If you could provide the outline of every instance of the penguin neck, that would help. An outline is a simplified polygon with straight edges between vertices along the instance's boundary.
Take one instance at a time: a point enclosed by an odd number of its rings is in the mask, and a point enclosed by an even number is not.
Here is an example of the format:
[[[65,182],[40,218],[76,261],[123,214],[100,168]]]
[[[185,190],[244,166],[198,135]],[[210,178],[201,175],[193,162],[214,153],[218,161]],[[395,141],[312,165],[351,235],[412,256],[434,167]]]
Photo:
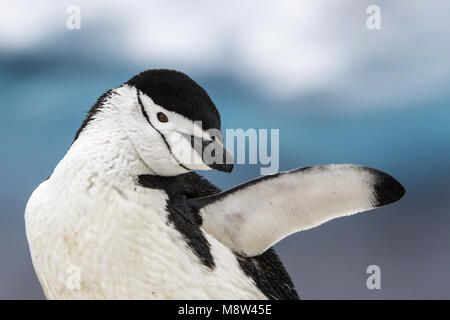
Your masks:
[[[72,145],[65,157],[61,161],[56,168],[51,178],[73,179],[83,184],[89,181],[89,185],[93,183],[99,184],[105,186],[111,185],[115,186],[129,183],[134,184],[138,176],[143,175],[153,175],[155,174],[145,163],[140,157],[138,153],[122,128],[120,124],[120,116],[113,113],[109,115],[101,115],[90,122]]]

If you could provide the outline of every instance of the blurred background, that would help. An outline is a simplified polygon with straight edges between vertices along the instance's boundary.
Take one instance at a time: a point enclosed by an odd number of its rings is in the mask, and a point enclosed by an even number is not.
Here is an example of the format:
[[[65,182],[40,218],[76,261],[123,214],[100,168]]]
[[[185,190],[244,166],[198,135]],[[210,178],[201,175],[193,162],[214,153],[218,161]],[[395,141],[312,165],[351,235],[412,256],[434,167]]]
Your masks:
[[[448,1],[264,1],[38,1],[0,0],[0,140],[1,144],[0,225],[0,299],[40,299],[44,297],[32,267],[24,227],[24,210],[30,194],[49,175],[68,149],[87,111],[103,92],[124,82],[141,71],[152,68],[169,68],[185,72],[206,89],[222,114],[222,128],[280,128],[280,170],[327,163],[356,163],[376,168],[394,175],[408,191],[402,201],[369,213],[335,220],[317,228],[291,236],[275,245],[303,299],[450,299],[450,26]],[[207,177],[223,189],[259,176],[260,165],[239,165],[232,174],[208,173]],[[381,290],[369,290],[366,286],[368,265],[378,265],[381,269]],[[366,25],[368,5],[379,5],[381,12],[381,30],[369,30]],[[69,5],[78,5],[81,11],[81,29],[67,29]]]

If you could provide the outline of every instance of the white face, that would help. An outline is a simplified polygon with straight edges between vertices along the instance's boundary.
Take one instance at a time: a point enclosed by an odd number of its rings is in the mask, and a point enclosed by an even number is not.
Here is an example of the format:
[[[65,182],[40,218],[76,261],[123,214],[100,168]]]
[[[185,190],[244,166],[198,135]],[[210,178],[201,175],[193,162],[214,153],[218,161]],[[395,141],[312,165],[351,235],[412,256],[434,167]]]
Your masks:
[[[120,108],[121,118],[121,123],[139,155],[149,168],[156,174],[163,176],[174,176],[193,170],[211,170],[211,161],[209,157],[202,156],[201,145],[196,144],[194,149],[190,139],[201,141],[214,141],[215,148],[224,149],[220,137],[220,131],[213,132],[201,130],[200,124],[181,115],[166,109],[154,103],[150,97],[132,87],[125,87],[118,89],[127,90],[127,95],[130,95],[130,103]],[[228,170],[223,168],[218,170],[231,171],[228,165]],[[231,155],[227,154],[228,159],[232,159]]]

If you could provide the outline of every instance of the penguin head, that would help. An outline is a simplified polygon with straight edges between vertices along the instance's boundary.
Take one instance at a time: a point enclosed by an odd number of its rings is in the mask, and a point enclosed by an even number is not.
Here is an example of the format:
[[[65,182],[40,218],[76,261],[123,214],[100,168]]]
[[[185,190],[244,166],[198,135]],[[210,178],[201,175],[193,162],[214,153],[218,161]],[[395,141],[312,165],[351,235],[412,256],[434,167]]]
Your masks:
[[[231,172],[233,165],[233,158],[223,145],[223,138],[220,128],[220,115],[214,104],[205,90],[185,74],[171,70],[147,70],[135,76],[123,85],[131,97],[130,102],[118,108],[121,115],[121,124],[135,148],[140,157],[155,174],[165,176],[171,176],[185,173],[191,170],[207,170],[214,169],[226,172]]]

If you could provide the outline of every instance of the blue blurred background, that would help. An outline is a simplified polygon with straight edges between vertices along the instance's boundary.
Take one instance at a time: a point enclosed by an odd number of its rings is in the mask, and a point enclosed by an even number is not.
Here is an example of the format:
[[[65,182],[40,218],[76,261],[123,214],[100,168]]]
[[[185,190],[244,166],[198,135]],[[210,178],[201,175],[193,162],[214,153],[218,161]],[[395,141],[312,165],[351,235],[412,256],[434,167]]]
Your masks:
[[[450,298],[450,29],[450,2],[446,1],[283,1],[94,1],[3,1],[0,6],[0,137],[1,141],[0,230],[0,298],[40,299],[44,297],[32,267],[24,230],[24,209],[31,192],[49,175],[68,149],[88,109],[103,92],[126,81],[135,74],[148,68],[170,68],[185,72],[206,89],[221,111],[224,128],[280,128],[280,170],[326,163],[353,163],[367,165],[390,173],[405,185],[407,193],[402,201],[369,213],[335,220],[314,229],[290,236],[276,246],[303,299],[387,299]],[[259,176],[260,165],[239,165],[232,174],[210,173],[205,175],[223,189]],[[373,264],[381,267],[381,290],[368,290],[366,286],[366,267]],[[381,30],[368,30],[366,9],[372,3],[381,7]],[[66,27],[67,9],[73,3],[81,8],[81,30],[70,30]]]

